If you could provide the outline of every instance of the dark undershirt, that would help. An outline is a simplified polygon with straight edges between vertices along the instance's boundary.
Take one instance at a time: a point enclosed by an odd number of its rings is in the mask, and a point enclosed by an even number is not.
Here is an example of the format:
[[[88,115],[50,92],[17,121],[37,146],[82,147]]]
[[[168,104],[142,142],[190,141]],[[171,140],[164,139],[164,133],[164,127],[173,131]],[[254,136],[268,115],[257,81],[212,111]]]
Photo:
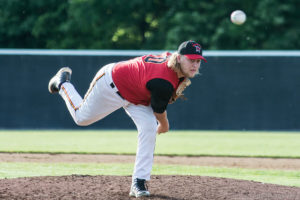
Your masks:
[[[166,109],[170,99],[173,93],[174,89],[172,84],[168,81],[163,79],[160,79],[156,78],[158,79],[153,79],[147,82],[146,86],[149,91],[150,91],[151,95],[151,106],[154,112],[159,113],[163,113]],[[180,79],[180,83],[182,80],[184,79]]]

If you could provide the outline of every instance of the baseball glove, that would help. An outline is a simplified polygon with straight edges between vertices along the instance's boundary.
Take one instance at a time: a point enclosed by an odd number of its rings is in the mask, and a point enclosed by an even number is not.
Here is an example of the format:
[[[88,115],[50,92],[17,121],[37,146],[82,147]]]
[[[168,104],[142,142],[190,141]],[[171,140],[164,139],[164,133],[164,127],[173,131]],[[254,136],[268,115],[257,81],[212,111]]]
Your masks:
[[[178,98],[180,98],[184,100],[188,100],[187,99],[184,95],[183,92],[186,88],[187,87],[190,85],[191,85],[191,83],[190,79],[186,78],[187,79],[183,79],[185,80],[181,82],[176,91],[174,91],[174,92],[170,100],[169,99],[169,104],[171,104],[175,102]]]

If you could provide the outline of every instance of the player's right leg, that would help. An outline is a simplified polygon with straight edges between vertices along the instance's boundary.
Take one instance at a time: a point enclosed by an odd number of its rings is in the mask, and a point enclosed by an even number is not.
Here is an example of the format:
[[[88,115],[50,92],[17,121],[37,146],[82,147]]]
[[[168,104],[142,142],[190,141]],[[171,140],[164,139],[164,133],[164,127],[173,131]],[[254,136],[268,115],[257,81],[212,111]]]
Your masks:
[[[129,103],[120,97],[111,86],[112,81],[111,72],[113,64],[105,66],[99,70],[92,82],[88,91],[83,100],[74,87],[70,82],[70,80],[66,81],[66,79],[56,77],[69,77],[65,73],[72,73],[61,69],[51,80],[49,83],[49,88],[54,88],[57,86],[50,85],[55,83],[58,87],[59,93],[63,98],[72,117],[76,124],[82,126],[86,126],[91,124],[103,118],[108,115],[114,111]],[[57,82],[52,80],[56,78]]]

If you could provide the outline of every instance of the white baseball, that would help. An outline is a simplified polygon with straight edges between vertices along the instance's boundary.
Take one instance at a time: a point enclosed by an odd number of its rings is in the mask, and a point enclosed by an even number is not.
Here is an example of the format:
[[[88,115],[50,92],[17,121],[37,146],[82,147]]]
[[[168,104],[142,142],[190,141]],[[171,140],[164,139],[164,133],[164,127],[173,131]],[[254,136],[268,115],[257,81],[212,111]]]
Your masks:
[[[233,23],[238,25],[242,25],[246,20],[246,14],[241,10],[235,10],[237,11],[233,11],[231,14],[230,18],[232,22]]]

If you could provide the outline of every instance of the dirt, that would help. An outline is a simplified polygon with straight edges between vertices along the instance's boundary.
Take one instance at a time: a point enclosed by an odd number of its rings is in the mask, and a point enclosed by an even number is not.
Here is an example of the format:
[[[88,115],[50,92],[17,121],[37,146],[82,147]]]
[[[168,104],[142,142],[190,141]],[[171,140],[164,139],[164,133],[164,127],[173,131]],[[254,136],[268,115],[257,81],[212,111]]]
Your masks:
[[[166,199],[179,200],[188,200],[192,199],[199,200],[217,200],[221,199],[236,200],[293,200],[300,199],[300,188],[275,185],[249,181],[244,181],[231,179],[193,176],[153,176],[148,186],[151,193],[151,197],[146,199],[153,199],[162,200]],[[19,179],[6,179],[0,181],[0,199],[16,199],[21,200],[26,199],[30,200],[41,199],[45,200],[52,199],[75,199],[94,200],[98,199],[109,200],[135,199],[128,196],[131,181],[131,177],[127,176],[82,176],[74,175],[72,176],[50,177],[18,178]]]
[[[236,167],[241,168],[264,169],[270,169],[293,170],[300,170],[300,159],[266,158],[256,158],[234,157],[197,157],[175,156],[154,156],[154,164],[183,165],[209,166],[220,167]],[[54,163],[70,163],[68,162],[77,163],[134,163],[135,156],[131,155],[107,155],[75,154],[47,154],[9,153],[0,153],[0,162],[31,162]]]
[[[152,176],[148,184],[149,190],[152,196],[142,199],[159,199],[186,200],[193,199],[202,200],[206,199],[217,200],[221,199],[236,200],[295,200],[300,199],[300,187],[292,187],[249,181],[231,179],[200,176]],[[33,177],[9,179],[0,179],[0,199],[7,199],[30,200],[41,199],[46,200],[59,199],[64,200],[73,199],[94,200],[98,199],[108,200],[112,199],[116,200],[131,199],[128,195],[130,188],[131,180],[131,176],[92,176],[70,175],[72,176],[46,177]],[[204,157],[177,157],[155,156],[155,164],[175,164],[194,165],[209,166],[232,167],[268,169],[300,170],[300,159],[294,159],[247,158]],[[0,156],[0,162],[49,162],[53,163],[60,162],[110,163],[122,163],[134,162],[134,156],[100,155],[55,154],[14,154],[2,153]]]

